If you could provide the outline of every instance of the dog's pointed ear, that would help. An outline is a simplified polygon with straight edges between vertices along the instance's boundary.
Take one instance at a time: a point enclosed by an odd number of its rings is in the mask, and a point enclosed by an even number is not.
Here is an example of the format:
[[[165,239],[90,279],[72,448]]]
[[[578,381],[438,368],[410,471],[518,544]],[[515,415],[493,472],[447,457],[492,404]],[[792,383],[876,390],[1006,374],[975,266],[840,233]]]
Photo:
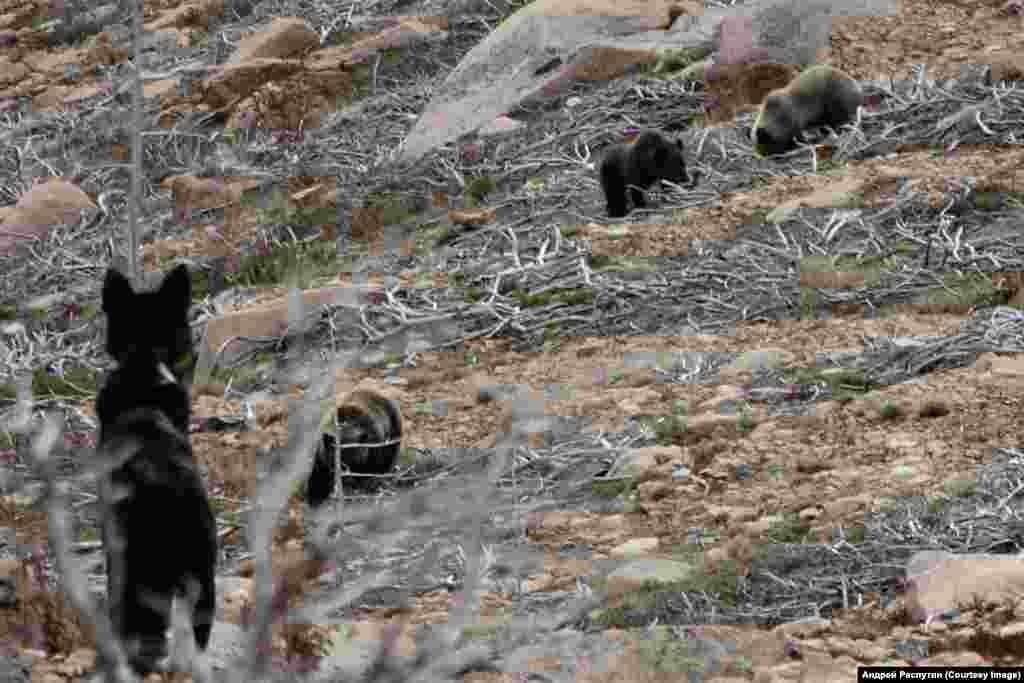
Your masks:
[[[182,306],[187,310],[191,302],[191,278],[187,268],[183,263],[172,270],[165,278],[160,288],[160,295],[163,300],[174,302],[175,305]]]
[[[102,310],[106,313],[119,308],[134,296],[134,291],[130,282],[124,275],[114,268],[109,268],[106,274],[102,290]]]

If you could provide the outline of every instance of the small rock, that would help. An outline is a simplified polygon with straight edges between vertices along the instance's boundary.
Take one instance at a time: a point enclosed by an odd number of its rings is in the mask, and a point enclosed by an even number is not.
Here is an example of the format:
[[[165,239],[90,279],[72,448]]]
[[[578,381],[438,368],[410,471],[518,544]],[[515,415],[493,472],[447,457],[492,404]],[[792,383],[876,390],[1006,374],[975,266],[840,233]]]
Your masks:
[[[0,608],[11,609],[17,607],[17,588],[15,579],[10,576],[0,577]]]
[[[32,664],[29,658],[22,656],[5,656],[0,658],[0,679],[7,683],[29,683],[32,679]]]
[[[610,468],[608,478],[616,478],[639,474],[656,466],[656,462],[652,454],[645,452],[648,449],[630,449],[618,456],[618,457]]]
[[[612,597],[624,594],[637,589],[647,581],[652,581],[668,583],[685,579],[694,571],[694,567],[685,563],[673,560],[653,558],[645,558],[635,560],[616,570],[607,577],[608,595]]]
[[[929,655],[929,643],[927,640],[915,639],[907,639],[903,640],[897,640],[893,642],[894,651],[896,656],[905,660],[911,660],[927,658]]]
[[[752,479],[754,475],[753,467],[747,463],[740,463],[734,466],[734,476],[737,481],[746,481]]]
[[[659,544],[659,539],[655,537],[650,538],[643,538],[633,539],[612,549],[610,553],[612,557],[633,557],[647,554],[656,550]]]
[[[769,370],[780,366],[785,363],[790,354],[783,350],[772,349],[744,352],[732,362],[728,367],[735,370],[747,370],[752,372],[756,372],[760,370]]]

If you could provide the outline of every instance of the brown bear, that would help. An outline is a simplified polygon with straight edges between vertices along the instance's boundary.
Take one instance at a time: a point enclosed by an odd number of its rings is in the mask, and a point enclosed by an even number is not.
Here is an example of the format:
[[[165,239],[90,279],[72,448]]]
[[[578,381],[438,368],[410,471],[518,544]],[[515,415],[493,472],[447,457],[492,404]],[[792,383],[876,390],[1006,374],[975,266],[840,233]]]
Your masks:
[[[619,143],[607,148],[600,164],[600,179],[606,200],[609,218],[619,218],[628,215],[626,192],[628,187],[635,207],[645,207],[644,191],[656,181],[662,179],[678,183],[689,181],[688,187],[693,187],[699,178],[698,173],[688,178],[681,140],[672,141],[657,131],[645,130],[632,143]]]
[[[784,88],[770,92],[762,104],[751,131],[751,139],[758,153],[767,156],[788,152],[796,147],[794,139],[805,142],[803,135],[805,130],[827,126],[837,131],[841,126],[856,119],[858,109],[864,102],[863,93],[857,81],[841,70],[825,65],[815,65],[806,69]]]

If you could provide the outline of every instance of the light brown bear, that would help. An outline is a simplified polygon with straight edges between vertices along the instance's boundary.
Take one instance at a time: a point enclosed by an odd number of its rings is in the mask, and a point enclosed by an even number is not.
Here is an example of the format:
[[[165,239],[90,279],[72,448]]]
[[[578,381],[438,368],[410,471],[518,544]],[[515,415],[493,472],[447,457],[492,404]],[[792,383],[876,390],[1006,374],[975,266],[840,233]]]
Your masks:
[[[803,135],[805,130],[827,126],[838,132],[839,127],[856,119],[858,108],[863,105],[864,99],[863,93],[857,81],[843,71],[827,65],[815,65],[806,69],[784,88],[770,92],[763,102],[751,131],[751,139],[757,152],[762,155],[767,156],[788,152],[796,147],[794,139],[805,142]]]

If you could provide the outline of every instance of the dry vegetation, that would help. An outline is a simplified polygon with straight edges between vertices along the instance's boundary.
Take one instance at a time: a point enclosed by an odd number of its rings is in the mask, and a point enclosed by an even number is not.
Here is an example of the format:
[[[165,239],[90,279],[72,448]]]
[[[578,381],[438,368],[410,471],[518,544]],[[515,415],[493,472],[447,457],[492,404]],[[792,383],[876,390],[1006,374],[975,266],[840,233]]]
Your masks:
[[[838,21],[829,60],[885,94],[838,142],[775,159],[755,159],[744,136],[749,112],[724,125],[704,126],[704,91],[651,74],[573,88],[576,104],[530,114],[512,138],[448,145],[410,169],[381,164],[450,67],[513,7],[491,3],[453,19],[360,17],[352,4],[298,8],[269,3],[146,2],[147,29],[154,37],[144,111],[142,264],[152,274],[187,259],[195,271],[195,329],[203,351],[193,404],[195,454],[207,472],[223,548],[212,653],[190,674],[194,680],[387,680],[525,681],[527,671],[561,681],[663,681],[700,669],[708,680],[851,680],[858,664],[1022,664],[1020,597],[950,601],[942,614],[908,602],[903,567],[917,550],[1010,554],[1021,551],[1024,209],[1022,201],[1022,20],[998,3],[902,0],[897,17]],[[65,178],[58,193],[83,211],[0,256],[0,532],[0,612],[0,679],[58,683],[119,666],[103,612],[91,607],[105,586],[89,457],[95,443],[94,397],[105,366],[98,286],[111,260],[124,259],[130,111],[124,31],[69,1],[62,24],[39,18],[36,4],[11,0],[0,19],[0,54],[11,77],[3,86],[0,170],[6,224],[37,216],[16,202],[40,179]],[[395,394],[406,424],[399,469],[376,494],[353,492],[313,516],[299,497],[326,397],[341,397],[360,385]],[[704,181],[692,192],[667,191],[625,221],[608,226],[591,164],[627,121],[678,131]],[[284,15],[303,18],[317,35],[275,23],[309,61],[226,59],[263,54],[242,33]],[[996,86],[956,77],[979,56],[989,57]],[[425,6],[384,2],[374,15],[426,15]],[[425,41],[396,49],[387,31],[399,25]]]

